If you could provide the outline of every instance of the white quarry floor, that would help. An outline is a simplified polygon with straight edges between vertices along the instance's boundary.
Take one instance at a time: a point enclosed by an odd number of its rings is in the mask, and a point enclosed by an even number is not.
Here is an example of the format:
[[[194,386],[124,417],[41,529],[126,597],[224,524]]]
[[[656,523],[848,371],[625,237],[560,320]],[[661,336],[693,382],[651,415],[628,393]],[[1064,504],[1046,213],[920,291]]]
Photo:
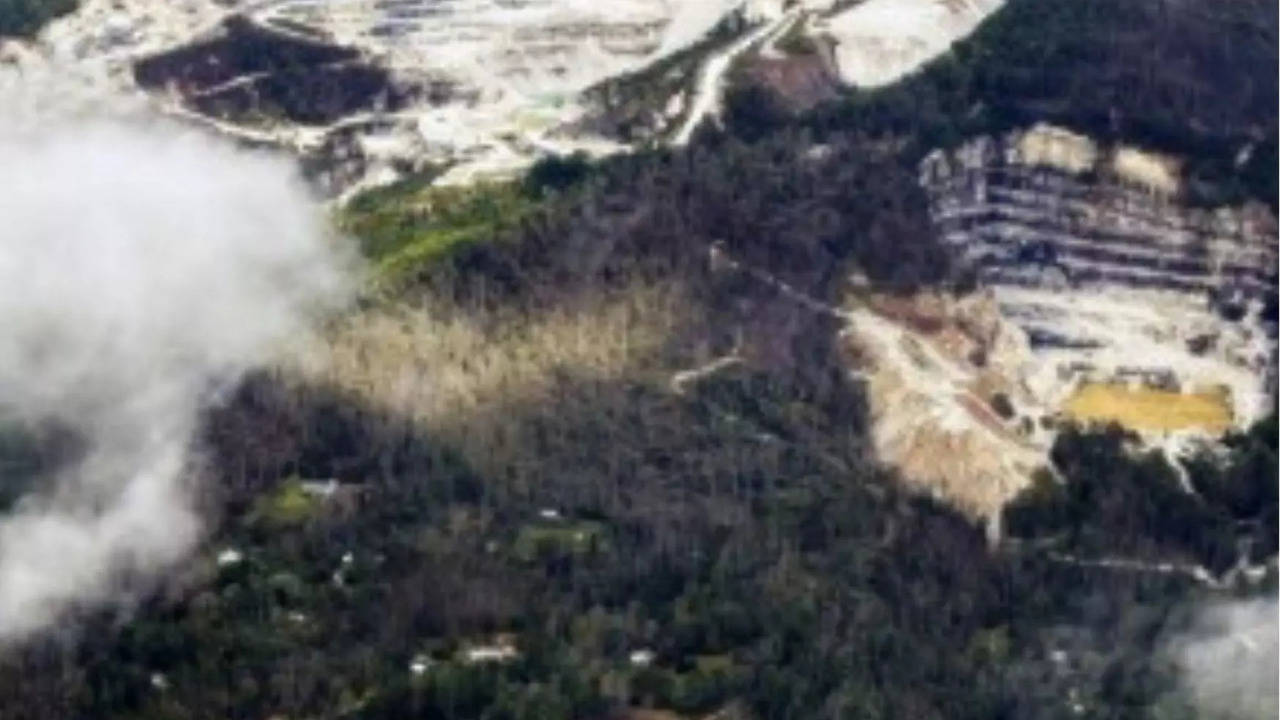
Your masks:
[[[1269,408],[1262,384],[1267,360],[1266,338],[1260,333],[1220,320],[1203,301],[1187,294],[1153,290],[1091,289],[1087,292],[1065,292],[1033,288],[1001,287],[994,291],[1005,315],[1020,323],[1037,315],[1044,319],[1043,325],[1067,337],[1097,341],[1100,347],[1089,349],[1065,348],[1040,348],[1035,353],[1040,360],[1038,373],[1032,378],[1037,394],[1051,405],[1055,405],[1074,389],[1074,382],[1059,377],[1058,369],[1081,361],[1096,365],[1101,375],[1122,367],[1171,370],[1185,386],[1226,386],[1230,391],[1237,426],[1245,426],[1264,416]],[[1216,348],[1199,357],[1188,350],[1187,340],[1207,332],[1220,335]]]
[[[598,81],[642,68],[699,40],[730,13],[739,10],[757,26],[727,49],[707,58],[684,106],[691,108],[673,139],[686,143],[699,123],[719,112],[723,77],[740,53],[783,36],[804,13],[830,10],[833,0],[802,0],[784,11],[784,0],[533,0],[516,5],[488,0],[425,0],[380,7],[367,0],[86,0],[75,14],[51,23],[33,48],[0,43],[0,81],[3,88],[39,74],[47,96],[70,95],[86,98],[141,96],[131,80],[131,62],[138,57],[183,44],[211,32],[231,13],[243,13],[262,21],[295,21],[327,32],[336,40],[363,48],[403,79],[446,79],[475,98],[434,107],[423,104],[403,112],[401,130],[372,139],[384,156],[423,156],[454,165],[440,182],[466,183],[482,177],[515,173],[542,152],[583,150],[596,155],[622,149],[616,143],[552,132],[581,117],[580,91]],[[838,39],[837,59],[845,81],[864,85],[888,82],[940,52],[999,5],[999,0],[870,0],[831,17],[821,29]],[[243,139],[303,149],[330,128],[288,126],[248,129],[204,119],[199,124]],[[395,175],[375,158],[366,183]],[[159,106],[183,119],[193,119],[168,101]]]
[[[838,42],[835,54],[840,75],[845,82],[862,87],[877,87],[894,82],[947,50],[951,44],[972,32],[983,19],[1003,5],[1004,0],[867,0],[828,19],[823,26]]]

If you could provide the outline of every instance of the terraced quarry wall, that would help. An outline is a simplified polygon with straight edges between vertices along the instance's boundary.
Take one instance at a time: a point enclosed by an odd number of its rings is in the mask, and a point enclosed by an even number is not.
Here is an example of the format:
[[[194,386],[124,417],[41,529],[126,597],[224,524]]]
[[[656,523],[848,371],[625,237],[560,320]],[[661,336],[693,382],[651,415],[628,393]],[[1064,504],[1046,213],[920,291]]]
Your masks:
[[[979,138],[950,153],[934,153],[922,164],[922,181],[931,196],[931,213],[944,240],[976,262],[986,282],[1032,286],[1063,282],[1073,287],[1098,283],[1219,295],[1224,300],[1263,299],[1276,294],[1276,220],[1260,207],[1208,210],[1187,208],[1178,203],[1176,161],[1129,148],[1102,151],[1086,138],[1043,127],[1001,138]]]
[[[1265,207],[1195,209],[1181,202],[1180,160],[1126,147],[1107,147],[1065,130],[1044,125],[1002,136],[976,138],[951,151],[934,151],[921,164],[921,182],[929,196],[931,217],[942,240],[996,293],[1002,313],[1025,329],[1042,363],[1040,395],[1059,407],[1085,383],[1122,383],[1185,394],[1211,387],[1224,387],[1232,424],[1244,423],[1264,413],[1276,388],[1276,220]],[[1088,414],[1090,419],[1114,419],[1137,429],[1161,433],[1190,429],[1217,433],[1225,423],[1216,413],[1183,413],[1141,421],[1152,409],[1186,402],[1186,396],[1163,403],[1148,393],[1122,393],[1101,404],[1113,410]]]
[[[267,4],[257,18],[280,28],[308,28],[359,45],[379,48],[395,67],[417,66],[491,81],[497,79],[529,91],[544,85],[547,91],[562,90],[610,71],[616,65],[647,56],[659,48],[670,17],[670,9],[661,4],[646,2],[621,3],[612,7],[571,6],[552,0],[533,0],[517,3],[488,0],[284,0]]]

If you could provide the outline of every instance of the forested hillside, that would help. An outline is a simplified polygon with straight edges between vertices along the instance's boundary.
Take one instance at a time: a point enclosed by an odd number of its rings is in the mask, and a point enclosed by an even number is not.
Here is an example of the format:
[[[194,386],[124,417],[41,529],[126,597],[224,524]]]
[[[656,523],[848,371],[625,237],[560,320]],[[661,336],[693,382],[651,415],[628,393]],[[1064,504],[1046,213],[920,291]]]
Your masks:
[[[1203,716],[1167,645],[1196,624],[1200,606],[1222,598],[1276,594],[1275,565],[1252,577],[1242,569],[1276,556],[1276,419],[1174,464],[1117,427],[1064,428],[1038,481],[1005,512],[1008,540],[992,546],[981,528],[937,500],[908,493],[870,449],[865,392],[841,355],[839,304],[855,272],[885,292],[966,285],[933,238],[914,162],[923,150],[981,131],[1043,119],[1192,153],[1204,198],[1275,197],[1275,9],[1256,3],[1013,0],[974,36],[918,75],[878,92],[857,92],[802,117],[774,108],[760,87],[734,95],[725,131],[700,132],[688,148],[651,150],[593,163],[581,157],[545,159],[517,181],[464,188],[432,188],[429,174],[356,196],[334,219],[367,258],[370,273],[357,305],[330,322],[318,344],[249,376],[201,419],[203,509],[219,520],[187,571],[152,588],[147,601],[125,613],[83,611],[62,633],[0,652],[0,718],[251,718],[526,719],[1102,718],[1185,720]],[[23,483],[76,446],[56,428],[0,428],[0,506],[15,500]]]
[[[906,495],[867,451],[862,395],[834,353],[832,319],[819,310],[852,262],[900,288],[940,277],[909,175],[872,141],[832,136],[833,152],[820,160],[804,157],[805,137],[785,134],[749,146],[736,142],[591,166],[573,160],[544,162],[522,184],[473,190],[469,202],[413,183],[354,202],[348,218],[375,257],[422,256],[416,274],[388,261],[360,313],[333,328],[334,365],[315,373],[263,372],[208,418],[209,463],[224,521],[189,575],[172,580],[130,618],[101,617],[74,639],[32,645],[0,666],[10,717],[367,717],[510,718],[625,717],[635,707],[663,708],[693,718],[728,706],[743,717],[1060,717],[1078,703],[1095,716],[1193,717],[1157,639],[1189,624],[1195,601],[1209,592],[1192,574],[1092,569],[1072,561],[1110,555],[1225,570],[1237,537],[1251,537],[1254,558],[1274,554],[1274,425],[1234,441],[1229,457],[1198,459],[1192,474],[1205,499],[1188,496],[1160,456],[1133,454],[1119,430],[1066,433],[1054,456],[1067,484],[1039,487],[1010,513],[1013,543],[994,550],[967,520],[928,499]],[[763,267],[815,302],[798,303],[743,268]],[[496,643],[519,652],[506,662],[472,660],[476,648]],[[703,374],[680,374],[734,351],[743,361]],[[419,366],[425,395],[395,380]],[[918,259],[903,262],[901,239],[913,237]]]
[[[1274,5],[1264,0],[1221,3],[1160,0],[1054,2],[1050,0],[1013,0],[949,52],[888,89],[852,92],[796,120],[780,108],[771,111],[760,89],[746,85],[730,103],[732,128],[751,136],[782,124],[798,122],[823,131],[852,129],[906,139],[919,152],[960,142],[964,138],[1045,120],[1076,129],[1098,139],[1130,142],[1190,158],[1191,197],[1215,205],[1252,197],[1274,205],[1276,196],[1277,75],[1261,69],[1275,65],[1278,24]]]

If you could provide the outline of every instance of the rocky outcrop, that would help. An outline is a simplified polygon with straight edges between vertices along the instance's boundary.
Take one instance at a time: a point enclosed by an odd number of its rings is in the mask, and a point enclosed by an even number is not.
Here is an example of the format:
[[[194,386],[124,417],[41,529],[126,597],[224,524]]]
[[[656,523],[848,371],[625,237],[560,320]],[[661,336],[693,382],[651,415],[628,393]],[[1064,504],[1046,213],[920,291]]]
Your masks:
[[[922,163],[921,179],[931,198],[931,212],[943,240],[975,263],[985,281],[1003,284],[1043,285],[1057,279],[1073,287],[1101,284],[1213,294],[1225,303],[1254,299],[1260,302],[1276,293],[1276,222],[1264,208],[1256,206],[1210,210],[1188,208],[1178,203],[1177,161],[1128,147],[1100,149],[1088,138],[1043,126],[999,138],[980,137],[949,153],[935,152]]]
[[[871,438],[878,457],[898,470],[905,484],[942,499],[977,520],[985,521],[994,540],[999,534],[1000,510],[1029,483],[1034,469],[1045,464],[1048,434],[1038,421],[1045,411],[1026,382],[1033,359],[1022,331],[1002,317],[990,292],[961,297],[925,292],[907,298],[856,292],[849,304],[848,325],[842,336],[847,363],[865,383],[872,422]]]
[[[1042,360],[1041,396],[1052,402],[1067,395],[1083,380],[1149,383],[1141,378],[1167,378],[1159,384],[1187,389],[1227,388],[1237,423],[1247,422],[1265,411],[1274,388],[1276,349],[1276,220],[1264,206],[1206,209],[1189,207],[1180,200],[1180,161],[1132,147],[1105,147],[1084,136],[1044,125],[1002,136],[976,138],[953,150],[932,152],[921,164],[921,178],[939,236],[976,274],[981,283],[992,288],[1004,314],[1025,328]]]
[[[210,117],[238,122],[287,121],[305,124],[328,124],[358,112],[396,110],[404,105],[412,92],[393,83],[388,70],[364,58],[358,50],[261,26],[243,17],[235,16],[227,20],[218,36],[138,60],[134,67],[136,81],[142,88],[172,92],[190,109]]]

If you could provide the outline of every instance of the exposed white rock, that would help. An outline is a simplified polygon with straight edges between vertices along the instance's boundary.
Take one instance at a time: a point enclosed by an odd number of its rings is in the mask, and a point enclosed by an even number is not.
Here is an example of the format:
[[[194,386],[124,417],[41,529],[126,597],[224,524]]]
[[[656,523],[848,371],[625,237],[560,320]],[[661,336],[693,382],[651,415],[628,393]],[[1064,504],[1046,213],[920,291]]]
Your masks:
[[[769,43],[786,32],[799,17],[800,10],[797,8],[771,21],[762,23],[729,47],[708,59],[701,70],[694,88],[689,110],[683,125],[674,133],[673,144],[682,145],[687,143],[696,129],[709,117],[719,116],[720,110],[722,86],[725,75],[739,56],[751,49]]]
[[[632,666],[641,667],[647,667],[651,665],[656,658],[656,654],[653,650],[647,649],[638,649],[629,653],[629,662]]]
[[[462,654],[463,661],[470,664],[504,663],[513,660],[520,655],[511,638],[504,636],[496,637],[490,644],[476,645],[465,648]]]
[[[341,559],[339,566],[331,575],[331,581],[335,587],[343,587],[346,582],[345,574],[347,570],[354,562],[354,555],[350,552],[345,552]]]
[[[842,335],[851,366],[866,383],[872,424],[871,437],[878,457],[897,468],[907,484],[945,500],[976,519],[985,520],[994,540],[998,535],[999,510],[1027,484],[1035,468],[1046,463],[1046,445],[1037,427],[1026,428],[1021,417],[1039,417],[1045,410],[1026,386],[1027,374],[1035,368],[1025,337],[1018,328],[1001,318],[991,295],[978,295],[958,300],[947,296],[922,294],[907,299],[874,296],[856,301],[848,313],[849,325]],[[1003,419],[991,405],[996,394],[1010,401],[1015,415]]]
[[[1033,469],[1044,464],[1053,429],[1041,421],[1061,415],[1084,383],[1106,383],[1108,388],[1143,388],[1131,395],[1107,389],[1092,411],[1139,419],[1147,424],[1131,427],[1174,458],[1230,426],[1245,426],[1269,411],[1276,364],[1276,323],[1262,317],[1261,308],[1276,292],[1275,218],[1262,207],[1224,208],[1209,213],[1181,206],[1174,195],[1179,180],[1177,160],[1130,148],[1103,148],[1086,136],[1044,125],[998,138],[976,138],[953,151],[933,153],[921,165],[921,176],[941,238],[976,268],[988,294],[963,300],[918,295],[909,299],[865,296],[846,314],[851,324],[844,334],[852,365],[866,382],[876,454],[899,469],[905,481],[987,521],[993,537],[998,535],[999,510],[1027,484]],[[1189,395],[1198,411],[1171,419],[1167,410]],[[1003,417],[992,400],[998,392],[1008,400]]]
[[[216,560],[217,565],[221,567],[226,567],[240,563],[243,559],[243,554],[238,550],[234,548],[227,548],[218,553]]]
[[[0,42],[0,87],[39,75],[41,87],[75,88],[74,96],[142,97],[131,76],[135,60],[215,34],[225,19],[238,13],[285,36],[350,45],[391,71],[394,81],[404,87],[443,87],[396,113],[375,113],[374,118],[390,121],[380,128],[356,128],[359,163],[343,178],[334,179],[337,189],[390,181],[405,167],[431,163],[451,166],[440,182],[457,184],[519,172],[542,153],[584,151],[597,157],[623,148],[602,138],[579,137],[563,132],[587,111],[578,95],[595,82],[644,67],[701,39],[730,13],[740,12],[749,19],[766,20],[780,16],[782,0],[531,0],[515,3],[492,0],[450,0],[384,3],[365,0],[85,0],[79,10],[50,24],[35,43]],[[174,98],[154,97],[166,112],[251,143],[277,145],[303,154],[315,148],[330,134],[367,118],[347,118],[331,126],[308,127],[286,122],[257,127],[194,114]]]
[[[1260,310],[1276,293],[1276,219],[1261,205],[1203,211],[1181,205],[1176,195],[1181,182],[1178,160],[1133,147],[1101,148],[1091,139],[1059,128],[1041,125],[997,138],[979,137],[950,152],[935,152],[921,163],[921,181],[930,196],[931,213],[943,240],[976,267],[982,280],[992,287],[1002,313],[1030,333],[1039,369],[1027,379],[1032,392],[1051,408],[1057,407],[1084,382],[1123,383],[1200,393],[1224,389],[1232,424],[1243,426],[1267,413],[1276,370],[1276,326]],[[1189,434],[1218,433],[1220,424],[1171,430],[1169,422],[1152,422],[1149,440],[1176,452]]]
[[[416,676],[420,676],[426,673],[432,663],[431,659],[427,656],[420,654],[414,656],[409,665],[409,669],[410,673]]]
[[[330,478],[323,480],[303,480],[299,482],[299,488],[306,494],[318,499],[326,500],[334,496],[339,488],[339,483],[337,479]]]
[[[377,110],[318,127],[278,121],[235,122],[194,112],[181,98],[160,93],[149,98],[168,113],[255,145],[276,145],[308,157],[330,152],[327,142],[341,132],[349,134],[335,169],[317,183],[343,199],[359,188],[390,182],[408,169],[446,166],[440,184],[462,184],[514,175],[542,154],[584,151],[597,158],[626,148],[578,129],[594,107],[582,92],[604,80],[643,69],[698,42],[730,16],[747,21],[719,50],[699,59],[696,86],[680,88],[663,101],[668,117],[684,119],[674,139],[685,142],[701,122],[718,114],[724,76],[742,53],[769,50],[797,21],[832,7],[833,0],[623,0],[606,3],[589,0],[399,0],[392,2],[354,0],[86,0],[78,11],[51,24],[33,46],[16,51],[0,47],[0,58],[19,56],[23,75],[43,70],[41,85],[78,86],[78,94],[143,97],[133,82],[135,60],[218,34],[225,20],[236,14],[294,40],[336,43],[359,50],[363,58],[388,69],[397,88],[421,90],[421,95],[398,111]],[[931,37],[963,19],[994,0],[976,0],[940,10],[928,0],[912,0],[902,10],[910,16],[943,18],[922,32]],[[840,37],[848,21],[872,34],[889,33],[874,42],[898,44],[902,23],[866,29],[861,15],[837,14],[828,30]],[[858,31],[843,50],[867,45]]]
[[[1223,320],[1212,312],[1204,298],[1175,292],[1116,287],[1096,289],[1086,293],[1009,286],[996,289],[1003,311],[1015,320],[1036,327],[1053,327],[1064,336],[1086,342],[1090,346],[1045,344],[1036,349],[1039,370],[1029,381],[1049,405],[1058,405],[1084,380],[1106,380],[1117,376],[1122,368],[1147,367],[1169,370],[1184,387],[1228,387],[1235,423],[1244,426],[1264,416],[1268,408],[1265,386],[1268,351],[1264,334]],[[1192,338],[1209,334],[1217,337],[1215,349],[1201,356],[1188,351],[1187,344]]]
[[[956,41],[970,34],[984,18],[1003,5],[1003,0],[867,0],[829,18],[821,27],[836,41],[835,56],[840,75],[845,82],[862,87],[875,87],[892,83],[945,51]]]

